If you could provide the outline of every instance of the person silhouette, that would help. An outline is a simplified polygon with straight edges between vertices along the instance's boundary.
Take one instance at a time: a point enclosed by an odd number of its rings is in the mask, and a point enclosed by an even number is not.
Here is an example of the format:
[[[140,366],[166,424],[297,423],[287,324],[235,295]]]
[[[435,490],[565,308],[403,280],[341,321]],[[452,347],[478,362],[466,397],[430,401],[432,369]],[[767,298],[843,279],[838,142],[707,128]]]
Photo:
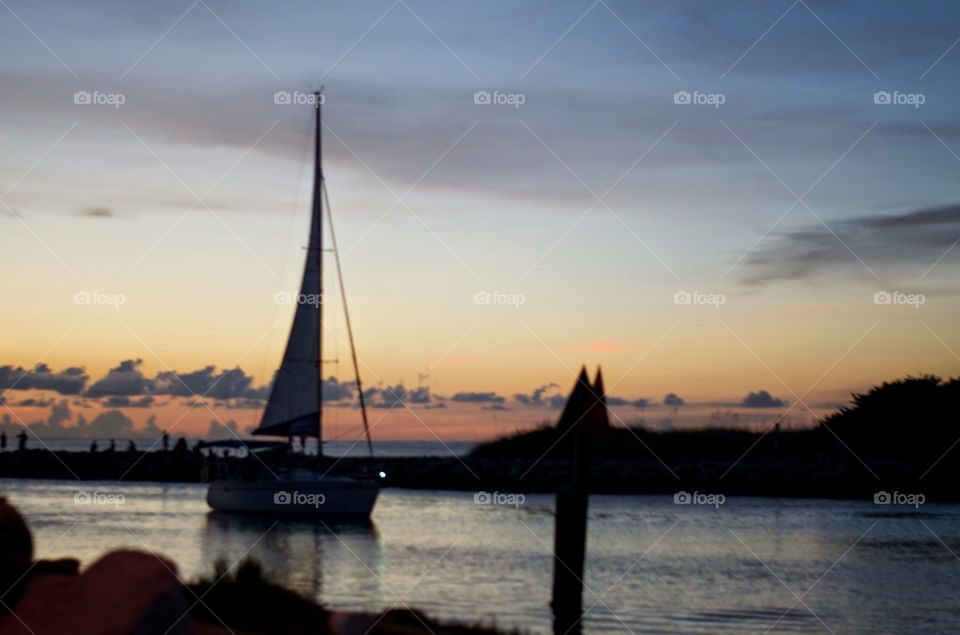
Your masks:
[[[168,433],[164,430],[162,437],[162,446],[164,451],[170,450],[169,449],[169,437]]]
[[[91,442],[90,448],[90,452],[95,454],[98,450],[98,445],[95,439]]]
[[[0,558],[0,585],[5,589],[3,600],[0,604],[0,614],[5,615],[12,612],[10,605],[16,606],[29,583],[33,583],[36,579],[30,579],[30,574],[36,563],[33,559],[34,553],[34,542],[29,529],[19,511],[4,498],[0,497]]]
[[[116,448],[116,446],[115,442],[112,438],[109,445],[107,449],[107,452],[114,452]]]
[[[18,439],[18,450],[26,450],[27,440],[27,434],[25,430],[21,430],[21,432],[17,435]]]
[[[0,431],[0,451],[5,451],[7,446],[7,437],[5,429],[4,431]]]
[[[127,451],[130,452],[136,452],[137,448],[135,442],[131,439],[128,444]]]

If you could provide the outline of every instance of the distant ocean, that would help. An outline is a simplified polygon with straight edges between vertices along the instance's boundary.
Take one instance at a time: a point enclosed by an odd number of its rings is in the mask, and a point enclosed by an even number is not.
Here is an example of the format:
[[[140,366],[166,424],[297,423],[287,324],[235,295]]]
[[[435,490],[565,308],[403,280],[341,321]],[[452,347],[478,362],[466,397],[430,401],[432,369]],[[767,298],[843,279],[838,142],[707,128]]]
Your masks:
[[[374,443],[374,455],[388,457],[465,455],[478,444],[472,442],[406,441],[380,441]],[[89,451],[92,439],[83,438],[42,438],[42,443],[35,438],[28,438],[28,448],[40,448],[44,446],[54,451]],[[324,453],[329,456],[366,456],[368,452],[366,442],[361,440],[360,442],[346,441],[328,441],[324,443]],[[133,439],[138,450],[150,450],[155,441],[148,439]],[[126,450],[130,439],[125,438],[114,439],[118,451]],[[111,439],[97,439],[98,450],[107,449]],[[315,452],[316,442],[308,439],[307,446],[308,452]],[[8,448],[16,448],[16,439],[8,436]],[[191,448],[202,439],[188,438],[188,446]],[[176,441],[176,437],[170,437],[171,448]],[[154,450],[162,447],[158,442]],[[295,441],[295,445],[299,445],[299,441]]]

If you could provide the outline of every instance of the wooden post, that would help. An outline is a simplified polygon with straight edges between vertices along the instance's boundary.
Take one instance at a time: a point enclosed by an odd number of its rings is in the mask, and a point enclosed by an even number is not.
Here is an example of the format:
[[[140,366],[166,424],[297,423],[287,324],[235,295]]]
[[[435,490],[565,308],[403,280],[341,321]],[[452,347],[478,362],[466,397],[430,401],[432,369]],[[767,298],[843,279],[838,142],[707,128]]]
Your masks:
[[[583,368],[571,393],[557,426],[559,434],[573,435],[574,463],[570,482],[561,484],[558,490],[556,502],[553,588],[551,605],[554,617],[554,634],[559,635],[578,635],[582,629],[581,623],[583,610],[582,598],[587,529],[587,518],[593,437],[609,427],[602,378],[599,368],[593,387],[589,383],[585,368]]]

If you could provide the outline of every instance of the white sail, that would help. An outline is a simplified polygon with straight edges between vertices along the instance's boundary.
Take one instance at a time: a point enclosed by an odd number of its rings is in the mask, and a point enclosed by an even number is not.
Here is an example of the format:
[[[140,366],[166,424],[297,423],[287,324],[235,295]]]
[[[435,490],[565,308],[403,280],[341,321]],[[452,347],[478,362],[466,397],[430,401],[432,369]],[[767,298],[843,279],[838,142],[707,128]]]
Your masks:
[[[260,426],[252,433],[257,435],[298,436],[303,435],[319,437],[320,369],[319,359],[322,300],[319,294],[320,280],[321,229],[319,225],[321,219],[315,209],[311,224],[310,237],[300,294],[296,299],[296,309],[293,324],[282,361],[274,380],[269,399]]]

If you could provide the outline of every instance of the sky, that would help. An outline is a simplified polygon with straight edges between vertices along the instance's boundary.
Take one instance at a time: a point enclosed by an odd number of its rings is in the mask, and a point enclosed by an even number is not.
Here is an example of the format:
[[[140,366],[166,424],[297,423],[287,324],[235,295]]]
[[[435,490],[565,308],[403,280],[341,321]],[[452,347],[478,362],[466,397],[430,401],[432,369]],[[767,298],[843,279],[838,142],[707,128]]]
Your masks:
[[[617,426],[765,425],[783,415],[802,426],[872,385],[909,374],[960,375],[957,274],[960,263],[960,92],[960,12],[949,2],[850,1],[494,2],[477,3],[404,0],[369,2],[82,2],[3,0],[0,4],[0,262],[4,285],[0,323],[0,410],[12,424],[44,422],[54,434],[120,411],[138,432],[150,425],[196,436],[231,422],[241,432],[256,423],[292,318],[293,306],[277,299],[299,287],[309,216],[312,107],[302,98],[324,85],[324,161],[364,383],[371,391],[375,439],[480,440],[553,419],[580,366],[602,367]],[[349,440],[360,430],[338,287],[325,299],[329,429]]]

